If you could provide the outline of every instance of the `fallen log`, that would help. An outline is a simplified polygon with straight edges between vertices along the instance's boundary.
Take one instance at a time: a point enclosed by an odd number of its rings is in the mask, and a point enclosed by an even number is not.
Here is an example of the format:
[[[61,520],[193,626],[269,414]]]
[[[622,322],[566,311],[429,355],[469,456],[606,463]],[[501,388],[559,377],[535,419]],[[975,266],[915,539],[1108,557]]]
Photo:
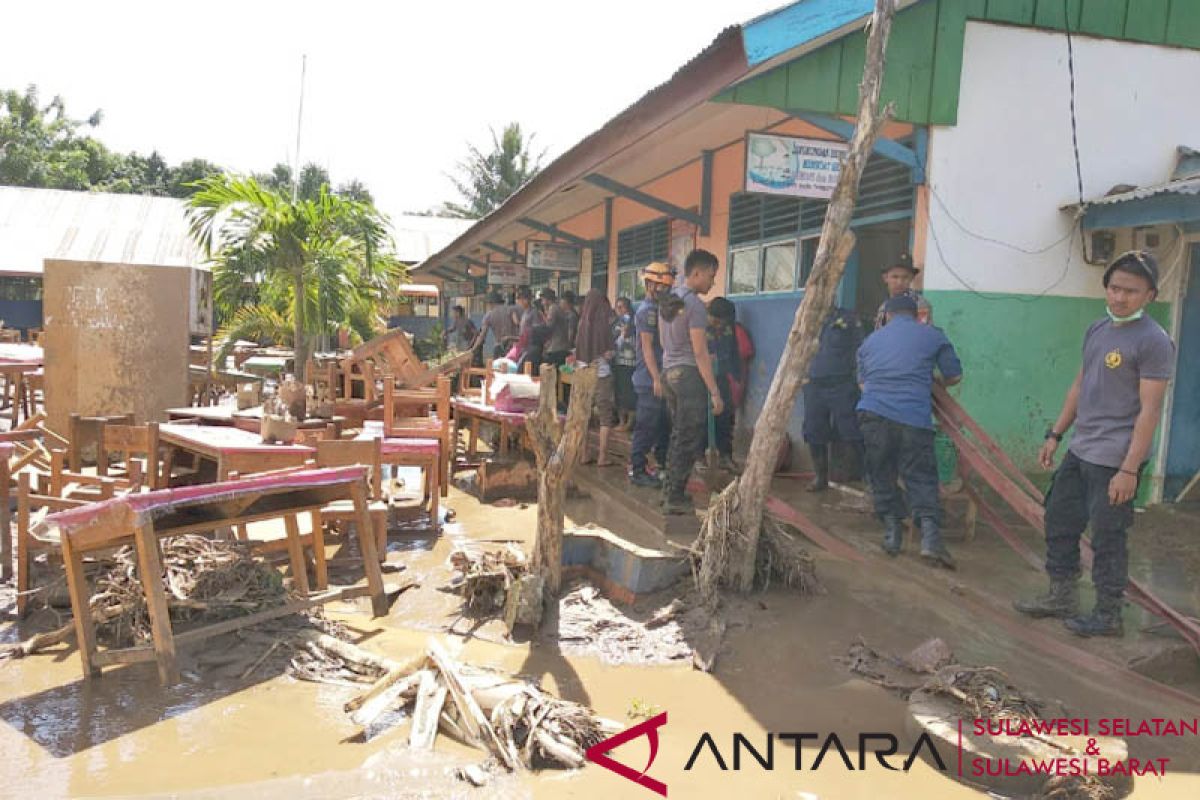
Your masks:
[[[483,713],[473,696],[464,686],[456,664],[440,644],[435,640],[430,642],[429,649],[430,658],[440,672],[451,697],[460,711],[460,716],[470,734],[477,743],[481,743],[494,753],[510,771],[519,769],[523,766],[519,758],[502,743],[491,724],[490,720]]]
[[[421,673],[420,684],[417,691],[409,739],[410,748],[416,750],[431,750],[438,731],[438,722],[447,697],[448,690],[434,675],[432,671],[426,670]]]

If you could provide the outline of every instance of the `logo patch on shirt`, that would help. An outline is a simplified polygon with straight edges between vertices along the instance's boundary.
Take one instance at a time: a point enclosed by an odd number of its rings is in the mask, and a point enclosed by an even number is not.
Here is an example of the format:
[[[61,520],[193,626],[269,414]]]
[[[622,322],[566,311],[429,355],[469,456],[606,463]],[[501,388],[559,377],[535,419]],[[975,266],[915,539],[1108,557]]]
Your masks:
[[[1117,369],[1122,363],[1122,357],[1119,349],[1115,349],[1105,354],[1105,365],[1110,369]]]

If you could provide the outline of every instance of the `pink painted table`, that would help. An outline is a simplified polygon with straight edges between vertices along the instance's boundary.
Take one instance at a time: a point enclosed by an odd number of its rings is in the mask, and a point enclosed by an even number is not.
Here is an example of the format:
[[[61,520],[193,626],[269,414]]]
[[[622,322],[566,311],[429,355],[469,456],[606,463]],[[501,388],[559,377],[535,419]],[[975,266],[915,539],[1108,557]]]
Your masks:
[[[159,442],[175,449],[192,453],[216,463],[218,481],[225,480],[231,472],[249,474],[303,465],[307,460],[315,458],[316,449],[303,445],[265,444],[259,435],[233,427],[205,425],[190,425],[166,423],[159,426]]]

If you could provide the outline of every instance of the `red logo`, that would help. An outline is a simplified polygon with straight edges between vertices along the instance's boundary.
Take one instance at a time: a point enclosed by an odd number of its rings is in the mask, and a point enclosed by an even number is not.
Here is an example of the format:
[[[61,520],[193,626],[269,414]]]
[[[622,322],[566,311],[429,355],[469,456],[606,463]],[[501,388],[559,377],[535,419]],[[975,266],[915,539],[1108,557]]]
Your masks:
[[[667,711],[592,746],[584,753],[587,759],[607,769],[664,797],[668,796],[666,784],[652,778],[646,774],[654,763],[658,750],[658,728],[667,723]],[[607,753],[617,747],[641,736],[646,736],[650,749],[650,756],[646,767],[639,773],[628,766],[612,759]]]

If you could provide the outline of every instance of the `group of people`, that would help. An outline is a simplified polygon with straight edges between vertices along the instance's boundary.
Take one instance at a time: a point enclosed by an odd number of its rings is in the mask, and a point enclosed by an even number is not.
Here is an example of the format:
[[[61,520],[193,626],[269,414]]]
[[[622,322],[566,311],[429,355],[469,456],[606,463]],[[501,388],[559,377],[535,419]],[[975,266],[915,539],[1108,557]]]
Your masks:
[[[1046,593],[1014,602],[1015,609],[1031,617],[1061,617],[1067,629],[1080,636],[1121,636],[1121,605],[1128,578],[1127,537],[1133,521],[1133,502],[1151,447],[1175,361],[1174,343],[1160,325],[1144,313],[1158,294],[1159,272],[1153,254],[1133,250],[1112,260],[1103,276],[1107,315],[1090,326],[1084,337],[1082,362],[1056,420],[1046,431],[1038,459],[1044,468],[1052,469],[1055,452],[1071,427],[1076,428],[1066,455],[1054,473],[1045,501],[1046,570],[1051,582]],[[934,564],[953,569],[956,564],[942,541],[938,468],[935,454],[931,396],[934,381],[949,386],[962,380],[963,369],[953,346],[942,331],[932,325],[931,304],[910,286],[919,270],[905,259],[882,270],[889,295],[877,313],[875,331],[864,338],[853,312],[835,308],[825,322],[805,390],[805,438],[811,449],[816,475],[810,489],[821,490],[828,487],[829,447],[834,440],[848,442],[861,454],[874,509],[884,528],[882,548],[891,557],[902,552],[902,525],[910,516],[921,532],[920,556]],[[1094,606],[1086,615],[1079,607],[1080,538],[1088,527],[1092,529]]]
[[[688,479],[707,442],[718,449],[722,467],[733,470],[733,423],[744,394],[754,348],[729,299],[701,300],[713,287],[719,264],[714,254],[696,249],[685,259],[682,282],[668,264],[650,263],[641,273],[645,296],[637,305],[621,297],[613,310],[602,289],[589,290],[580,313],[574,313],[574,296],[559,301],[551,288],[540,291],[536,305],[528,288],[518,291],[512,308],[497,294],[472,346],[478,347],[490,331],[509,361],[564,365],[570,359],[596,368],[599,380],[594,408],[601,424],[599,464],[606,464],[608,435],[614,423],[633,428],[628,478],[635,486],[661,488],[664,513],[691,513],[694,507],[685,491]],[[1047,429],[1039,460],[1047,470],[1071,426],[1076,431],[1046,495],[1046,569],[1051,582],[1047,593],[1013,603],[1018,611],[1036,617],[1059,617],[1077,635],[1122,635],[1121,606],[1128,575],[1127,537],[1133,521],[1133,502],[1154,438],[1176,355],[1169,334],[1144,312],[1158,294],[1159,270],[1153,254],[1134,250],[1111,261],[1103,275],[1107,314],[1085,332],[1082,363],[1055,422]],[[843,441],[859,456],[876,514],[883,526],[882,550],[891,557],[902,553],[904,524],[911,518],[920,532],[920,556],[930,564],[954,570],[956,562],[944,544],[932,401],[934,383],[950,386],[962,380],[963,368],[952,342],[933,324],[931,303],[911,285],[920,271],[906,256],[881,270],[888,296],[878,309],[870,335],[852,310],[837,307],[826,317],[804,389],[804,435],[814,466],[813,492],[829,488],[832,444]],[[1096,602],[1090,614],[1079,609],[1080,537],[1091,527]]]

